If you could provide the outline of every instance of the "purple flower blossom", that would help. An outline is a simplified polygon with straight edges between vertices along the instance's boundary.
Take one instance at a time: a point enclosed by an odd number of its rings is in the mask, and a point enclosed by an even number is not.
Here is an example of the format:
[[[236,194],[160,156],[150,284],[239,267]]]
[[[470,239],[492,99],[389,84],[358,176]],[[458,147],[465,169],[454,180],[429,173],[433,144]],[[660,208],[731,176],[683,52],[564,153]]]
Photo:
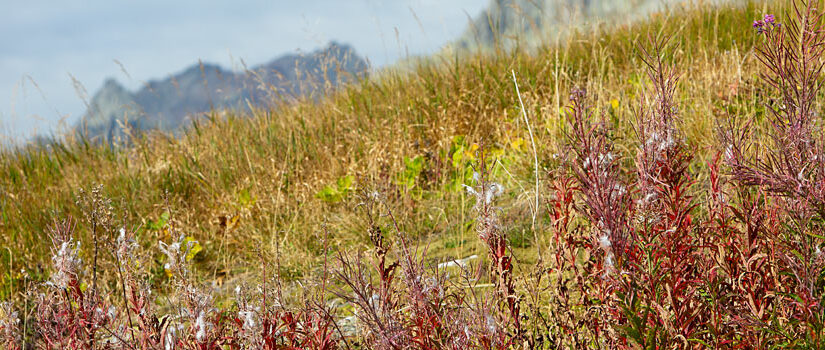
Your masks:
[[[765,33],[771,28],[780,26],[780,23],[776,22],[775,16],[772,14],[768,14],[763,16],[763,20],[755,20],[752,25],[756,30],[760,34]]]

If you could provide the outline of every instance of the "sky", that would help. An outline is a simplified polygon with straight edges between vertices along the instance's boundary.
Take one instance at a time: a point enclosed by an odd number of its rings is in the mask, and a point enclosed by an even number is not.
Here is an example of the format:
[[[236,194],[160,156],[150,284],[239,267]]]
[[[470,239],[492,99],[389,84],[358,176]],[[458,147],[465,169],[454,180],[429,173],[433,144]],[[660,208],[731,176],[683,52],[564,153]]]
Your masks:
[[[476,17],[486,6],[489,0],[392,0],[210,1],[114,0],[58,1],[20,1],[0,0],[0,133],[5,139],[24,140],[35,134],[49,133],[76,122],[85,110],[85,104],[110,76],[133,92],[149,80],[165,78],[201,60],[240,70],[243,62],[248,66],[259,65],[286,53],[310,52],[334,41],[350,44],[376,68],[390,64],[408,55],[424,55],[433,53],[463,32],[470,17]]]

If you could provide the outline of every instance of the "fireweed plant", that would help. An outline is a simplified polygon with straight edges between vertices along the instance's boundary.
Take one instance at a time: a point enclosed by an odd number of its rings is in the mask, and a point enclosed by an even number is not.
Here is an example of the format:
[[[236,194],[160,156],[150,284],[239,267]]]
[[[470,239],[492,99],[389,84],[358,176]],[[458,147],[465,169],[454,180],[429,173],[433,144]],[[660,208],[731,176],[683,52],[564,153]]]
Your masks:
[[[727,143],[724,156],[735,180],[740,186],[757,189],[761,196],[759,203],[768,214],[763,227],[754,228],[752,241],[769,240],[772,249],[762,255],[754,255],[751,268],[770,270],[774,273],[753,277],[753,284],[760,287],[758,292],[770,298],[752,301],[750,319],[772,333],[784,337],[786,342],[821,348],[825,342],[823,306],[823,270],[825,259],[822,252],[825,212],[825,136],[816,98],[821,86],[825,41],[821,9],[812,2],[794,2],[792,10],[796,19],[783,25],[769,15],[753,24],[765,40],[757,50],[757,57],[765,68],[760,78],[778,95],[765,105],[770,123],[768,134],[770,141],[769,147],[762,147],[751,139],[745,128],[729,127],[725,134]],[[766,320],[764,314],[770,314],[772,319]]]
[[[590,105],[594,100],[584,88],[573,88],[565,111],[566,135],[561,146],[566,152],[545,180],[546,225],[536,226],[547,245],[534,266],[521,266],[512,248],[504,209],[496,204],[506,189],[494,179],[497,162],[480,146],[471,182],[463,187],[475,202],[471,209],[475,233],[485,255],[475,267],[468,263],[432,264],[425,247],[415,246],[382,193],[365,191],[355,210],[363,213],[367,250],[330,252],[326,229],[323,234],[324,265],[290,286],[262,255],[262,276],[241,283],[229,305],[217,301],[210,286],[199,282],[191,261],[198,244],[169,224],[167,237],[156,244],[156,271],[151,271],[151,256],[136,242],[141,231],[118,219],[100,187],[80,194],[81,220],[57,220],[51,229],[52,255],[49,280],[26,291],[25,302],[0,304],[0,343],[4,349],[431,349],[592,348],[639,349],[704,348],[823,348],[825,340],[823,224],[825,220],[825,134],[817,100],[822,78],[825,44],[821,10],[812,2],[795,1],[783,23],[770,14],[753,22],[754,34],[763,39],[754,52],[764,69],[761,77],[770,94],[765,101],[768,124],[764,135],[753,124],[730,121],[719,129],[721,144],[710,162],[699,168],[692,163],[695,150],[685,137],[678,90],[681,73],[671,62],[672,45],[668,37],[650,36],[637,47],[646,80],[634,108],[632,148],[619,148],[615,131],[606,113]],[[76,240],[77,225],[89,225],[93,255],[81,256],[81,242]],[[516,274],[520,267],[531,273]]]

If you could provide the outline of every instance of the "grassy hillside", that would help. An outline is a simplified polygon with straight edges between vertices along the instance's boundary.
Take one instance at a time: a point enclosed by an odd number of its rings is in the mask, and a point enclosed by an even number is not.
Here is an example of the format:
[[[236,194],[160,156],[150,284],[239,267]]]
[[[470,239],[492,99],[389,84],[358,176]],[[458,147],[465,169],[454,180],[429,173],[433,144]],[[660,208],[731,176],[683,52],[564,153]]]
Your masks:
[[[712,153],[717,122],[730,118],[760,118],[762,86],[756,79],[756,63],[751,52],[757,39],[750,21],[763,15],[767,5],[753,4],[739,8],[690,6],[630,27],[614,28],[608,23],[600,31],[575,35],[561,42],[550,42],[534,56],[520,51],[421,62],[411,73],[386,72],[337,92],[318,103],[310,101],[284,106],[276,112],[258,109],[248,115],[216,110],[208,121],[194,125],[178,140],[159,133],[135,140],[133,147],[112,149],[76,140],[60,141],[45,147],[32,146],[0,153],[0,300],[20,290],[21,267],[35,280],[47,279],[50,247],[47,230],[55,218],[84,217],[77,203],[81,189],[89,191],[98,185],[111,201],[113,215],[138,230],[139,243],[154,256],[158,267],[163,263],[157,250],[158,240],[171,241],[170,227],[197,240],[203,249],[195,258],[199,273],[213,281],[234,281],[254,271],[261,257],[272,259],[278,249],[282,277],[297,278],[318,264],[323,248],[324,227],[328,231],[330,247],[351,251],[368,242],[365,219],[358,208],[360,192],[378,190],[391,204],[404,231],[429,247],[433,259],[459,258],[483,252],[469,217],[473,202],[460,185],[471,182],[473,162],[480,142],[499,160],[492,177],[504,185],[505,220],[518,260],[533,261],[537,249],[548,246],[549,238],[531,231],[534,194],[532,147],[520,111],[511,76],[515,70],[533,129],[542,182],[555,166],[564,124],[562,111],[572,87],[587,87],[597,111],[618,128],[621,151],[632,155],[632,109],[637,107],[639,94],[647,83],[634,44],[650,35],[672,35],[673,61],[683,74],[677,96],[685,122],[684,131],[696,156],[692,164],[704,187],[707,175],[702,169]],[[91,260],[89,225],[78,225],[86,261]],[[538,226],[549,225],[545,208],[538,209]]]

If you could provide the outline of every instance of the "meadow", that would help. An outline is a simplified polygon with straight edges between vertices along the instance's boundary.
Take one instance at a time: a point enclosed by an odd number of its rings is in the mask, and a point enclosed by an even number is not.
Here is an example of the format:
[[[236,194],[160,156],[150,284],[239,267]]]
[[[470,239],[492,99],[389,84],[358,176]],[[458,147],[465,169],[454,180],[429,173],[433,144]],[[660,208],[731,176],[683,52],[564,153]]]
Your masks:
[[[127,144],[109,146],[72,138],[0,152],[0,273],[0,343],[11,349],[312,349],[703,348],[822,348],[825,340],[823,226],[825,214],[825,144],[819,103],[825,33],[818,3],[774,1],[736,6],[687,5],[630,26],[610,25],[553,40],[537,50],[519,49],[461,56],[447,54],[414,61],[412,69],[382,72],[317,101],[309,99],[251,112],[213,111],[176,138],[162,134],[137,135]]]

